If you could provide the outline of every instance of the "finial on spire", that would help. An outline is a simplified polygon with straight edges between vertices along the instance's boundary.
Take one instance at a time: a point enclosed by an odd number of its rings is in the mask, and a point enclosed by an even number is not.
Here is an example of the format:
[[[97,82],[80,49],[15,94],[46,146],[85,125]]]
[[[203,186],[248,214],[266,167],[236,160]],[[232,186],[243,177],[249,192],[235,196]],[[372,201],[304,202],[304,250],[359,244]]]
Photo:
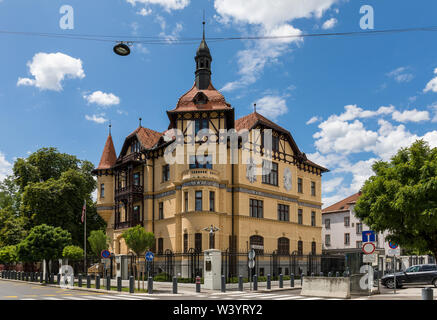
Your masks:
[[[140,116],[139,121],[139,125],[141,128],[141,123],[142,119]]]
[[[111,120],[109,120],[109,135],[111,135],[111,126],[112,128]]]
[[[254,103],[254,113],[256,113],[256,103]]]
[[[203,23],[202,21],[203,27],[203,40],[205,40],[205,8],[203,11]]]

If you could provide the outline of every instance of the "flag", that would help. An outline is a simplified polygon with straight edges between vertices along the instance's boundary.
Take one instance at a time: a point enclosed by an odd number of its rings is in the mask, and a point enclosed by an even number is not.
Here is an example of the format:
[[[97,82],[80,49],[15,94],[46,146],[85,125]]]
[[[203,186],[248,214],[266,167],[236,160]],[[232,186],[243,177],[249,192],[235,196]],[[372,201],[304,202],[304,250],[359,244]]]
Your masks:
[[[84,200],[84,206],[83,204],[82,214],[81,221],[83,224],[85,216],[86,212],[86,200]]]

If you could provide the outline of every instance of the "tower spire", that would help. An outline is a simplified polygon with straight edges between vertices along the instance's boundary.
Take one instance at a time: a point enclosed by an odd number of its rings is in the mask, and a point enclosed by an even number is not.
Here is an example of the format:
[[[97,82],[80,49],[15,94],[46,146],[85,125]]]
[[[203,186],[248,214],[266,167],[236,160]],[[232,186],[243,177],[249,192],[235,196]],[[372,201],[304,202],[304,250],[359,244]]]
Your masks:
[[[111,119],[109,122],[109,136],[111,136],[111,126],[112,128]]]
[[[205,10],[203,10],[203,23],[202,21],[203,27],[203,41],[205,41]]]
[[[202,40],[197,50],[195,58],[196,64],[195,78],[196,86],[199,90],[204,90],[208,88],[211,81],[211,65],[212,59],[209,48],[206,43],[205,36],[205,17],[202,22],[203,28],[203,35]]]

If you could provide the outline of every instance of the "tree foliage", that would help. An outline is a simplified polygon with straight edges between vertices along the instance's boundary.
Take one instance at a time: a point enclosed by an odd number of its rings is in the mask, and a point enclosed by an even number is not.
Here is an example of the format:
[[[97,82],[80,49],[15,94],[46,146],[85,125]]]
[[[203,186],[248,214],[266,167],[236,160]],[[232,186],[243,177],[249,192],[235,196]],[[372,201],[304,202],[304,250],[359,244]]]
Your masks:
[[[16,246],[6,246],[0,248],[0,264],[3,264],[8,265],[17,261],[17,250]]]
[[[372,168],[375,174],[366,181],[362,189],[362,193],[355,207],[356,215],[374,230],[379,232],[388,231],[390,235],[388,239],[397,243],[402,247],[425,254],[431,252],[437,259],[437,148],[431,149],[427,143],[422,140],[418,140],[408,148],[403,148],[388,162],[380,161],[375,163]]]
[[[81,248],[80,247],[71,245],[72,246],[67,246],[63,249],[62,256],[67,259],[76,260],[78,260],[84,258],[84,250]]]
[[[47,261],[62,258],[63,250],[66,246],[71,245],[72,240],[71,235],[68,231],[64,230],[59,227],[55,227],[42,224],[31,229],[28,236],[21,242],[17,246],[17,251],[18,259],[23,262],[33,262],[47,260]]]
[[[103,250],[107,250],[109,246],[109,239],[103,230],[93,230],[95,231],[91,231],[89,238],[88,236],[88,241],[90,245],[91,249],[91,250],[96,256],[100,256],[100,255]]]
[[[137,225],[137,226],[130,228],[123,233],[122,236],[125,240],[127,246],[135,253],[137,257],[141,256],[146,250],[151,248],[154,244],[154,234],[150,232],[146,232],[141,225]]]

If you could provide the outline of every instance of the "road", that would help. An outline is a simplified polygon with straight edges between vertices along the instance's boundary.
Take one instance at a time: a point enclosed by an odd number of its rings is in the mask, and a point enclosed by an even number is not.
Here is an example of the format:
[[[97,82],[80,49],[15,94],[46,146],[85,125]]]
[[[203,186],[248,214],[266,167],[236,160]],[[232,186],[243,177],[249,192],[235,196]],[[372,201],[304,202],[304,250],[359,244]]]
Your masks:
[[[217,292],[202,292],[200,293],[180,291],[177,295],[168,294],[138,295],[131,295],[123,293],[103,293],[88,291],[63,289],[55,287],[44,286],[33,283],[4,281],[0,280],[0,300],[155,300],[159,299],[166,300],[340,300],[331,298],[304,297],[299,295],[300,290],[289,290],[266,293],[262,292],[247,292],[229,291],[225,293]]]

